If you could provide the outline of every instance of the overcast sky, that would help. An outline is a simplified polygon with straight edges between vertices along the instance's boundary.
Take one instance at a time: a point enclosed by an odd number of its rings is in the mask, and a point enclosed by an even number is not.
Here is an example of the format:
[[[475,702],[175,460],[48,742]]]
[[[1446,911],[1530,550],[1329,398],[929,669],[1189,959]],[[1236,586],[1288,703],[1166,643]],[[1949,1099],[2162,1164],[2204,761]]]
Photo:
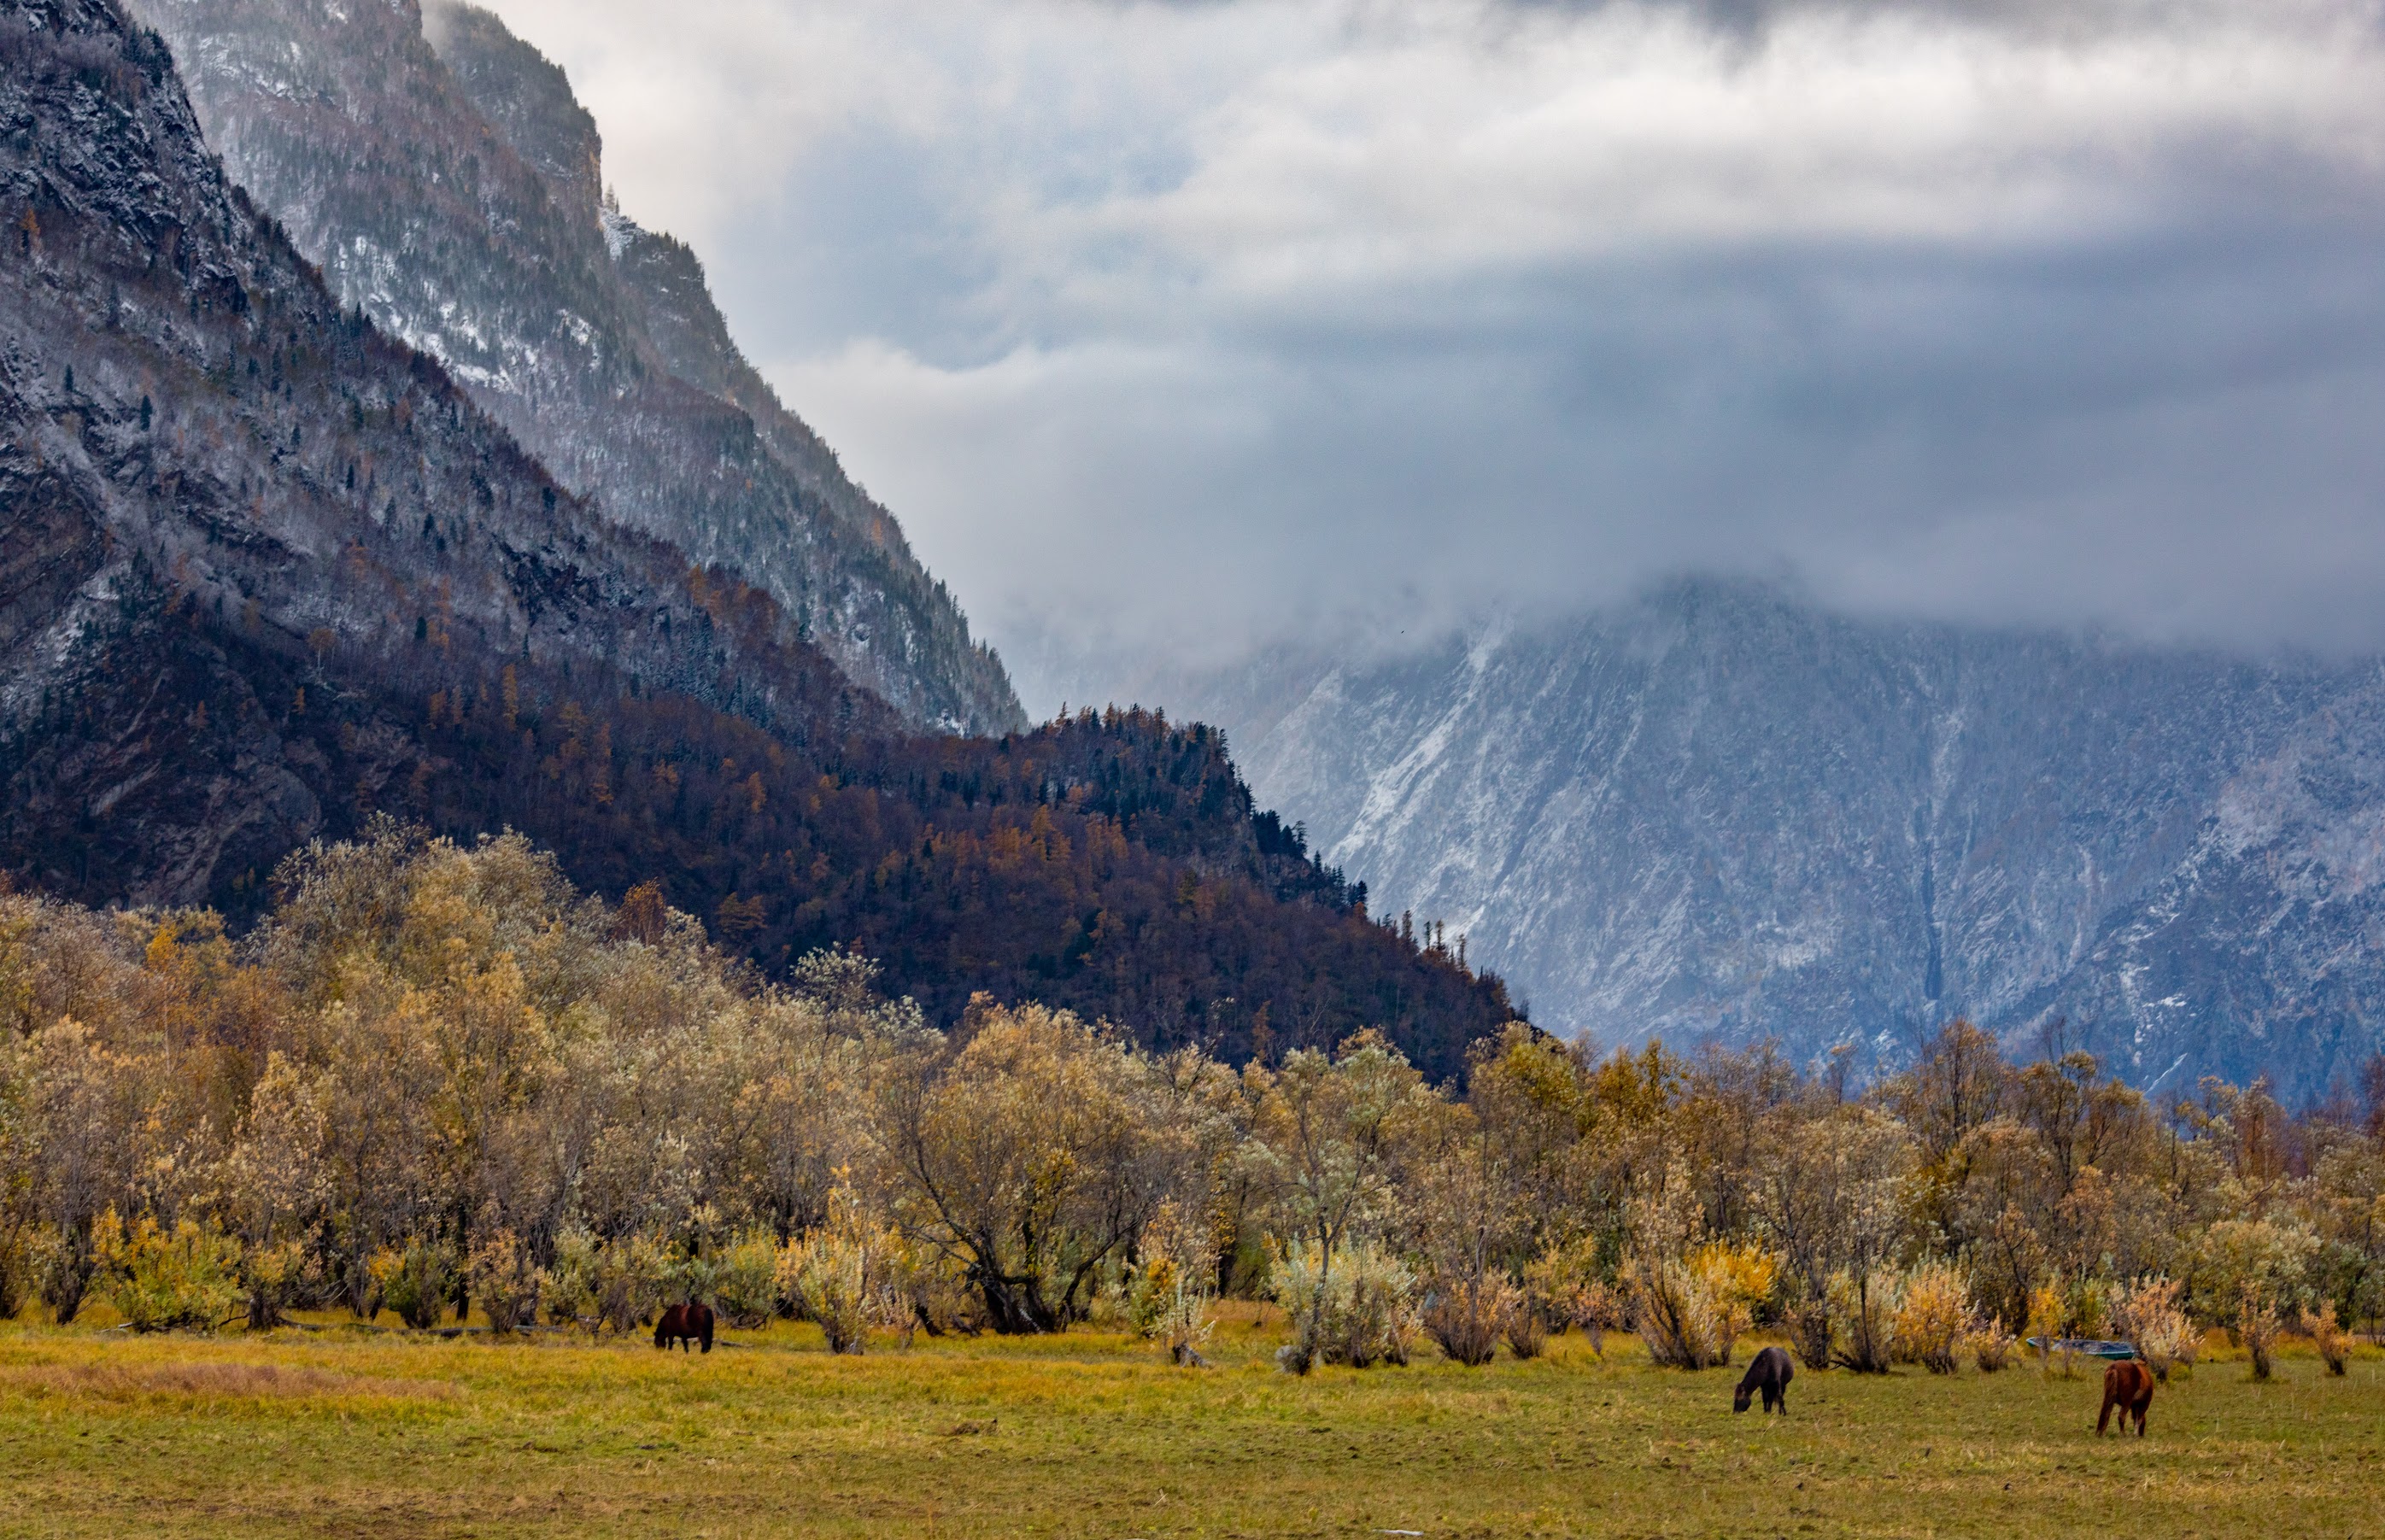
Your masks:
[[[567,68],[606,134],[607,171],[629,214],[693,242],[747,352],[883,501],[996,642],[1024,652],[1038,636],[1225,651],[1316,619],[1425,627],[1487,604],[1580,606],[1686,569],[1775,574],[1849,608],[2111,626],[2156,637],[2385,644],[2385,6],[2381,0],[1652,5],[1470,0],[494,0],[514,28]]]

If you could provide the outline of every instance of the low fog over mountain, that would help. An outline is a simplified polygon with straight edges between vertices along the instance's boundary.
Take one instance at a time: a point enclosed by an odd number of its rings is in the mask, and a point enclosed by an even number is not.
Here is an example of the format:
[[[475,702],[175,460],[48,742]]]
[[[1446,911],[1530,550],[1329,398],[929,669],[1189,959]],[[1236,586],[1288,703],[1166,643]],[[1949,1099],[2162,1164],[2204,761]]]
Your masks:
[[[1487,625],[1417,652],[1354,659],[1286,650],[1247,667],[1150,682],[1180,710],[1223,724],[1257,791],[1378,898],[1468,935],[1471,958],[1507,975],[1542,1025],[1617,1041],[1779,1038],[1801,1058],[1854,1042],[1867,1059],[1896,1063],[1947,1019],[1965,1014],[2031,1049],[2052,1029],[2142,1083],[2189,1087],[2201,1073],[2268,1074],[2297,1094],[2347,1082],[2380,1043],[2379,1002],[2385,1000],[2385,669],[2375,663],[2276,662],[2018,630],[1850,621],[1763,587],[1685,581],[1572,623]]]

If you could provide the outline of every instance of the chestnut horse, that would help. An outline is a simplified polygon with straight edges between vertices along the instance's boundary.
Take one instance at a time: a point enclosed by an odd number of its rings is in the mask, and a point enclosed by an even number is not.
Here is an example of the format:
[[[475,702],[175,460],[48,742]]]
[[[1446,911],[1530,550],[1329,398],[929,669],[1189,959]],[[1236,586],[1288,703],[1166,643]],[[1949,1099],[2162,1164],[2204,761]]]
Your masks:
[[[2146,1418],[2154,1389],[2154,1376],[2142,1361],[2129,1360],[2114,1363],[2105,1372],[2103,1408],[2097,1425],[2098,1437],[2103,1435],[2116,1408],[2120,1410],[2121,1433],[2126,1434],[2129,1419],[2133,1416],[2138,1435],[2144,1436]]]
[[[713,1345],[715,1318],[712,1309],[701,1303],[691,1302],[670,1307],[662,1311],[655,1331],[654,1343],[658,1349],[665,1348],[676,1342],[684,1350],[689,1342],[700,1343],[702,1351],[708,1354]]]

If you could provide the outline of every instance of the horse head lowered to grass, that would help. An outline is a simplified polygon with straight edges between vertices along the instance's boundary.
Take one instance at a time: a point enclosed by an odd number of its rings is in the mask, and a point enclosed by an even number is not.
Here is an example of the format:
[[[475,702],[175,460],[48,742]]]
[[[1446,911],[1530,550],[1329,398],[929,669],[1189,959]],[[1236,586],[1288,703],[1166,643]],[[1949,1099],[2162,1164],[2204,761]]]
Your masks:
[[[1735,1390],[1733,1410],[1738,1413],[1747,1410],[1754,1395],[1760,1391],[1765,1411],[1786,1413],[1786,1391],[1794,1374],[1793,1366],[1787,1352],[1776,1346],[1764,1348],[1754,1356],[1746,1373]]]
[[[700,1343],[702,1351],[708,1354],[713,1345],[715,1317],[712,1309],[701,1303],[691,1302],[669,1307],[662,1311],[655,1331],[654,1344],[659,1350],[677,1343],[684,1350],[688,1343]]]

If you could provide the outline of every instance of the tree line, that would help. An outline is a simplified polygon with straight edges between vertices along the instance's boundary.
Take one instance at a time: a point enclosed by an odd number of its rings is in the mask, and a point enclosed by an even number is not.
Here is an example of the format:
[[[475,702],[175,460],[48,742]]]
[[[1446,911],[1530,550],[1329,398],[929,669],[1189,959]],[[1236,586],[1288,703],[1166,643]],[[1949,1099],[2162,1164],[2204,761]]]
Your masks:
[[[1662,1362],[1717,1365],[1757,1325],[1785,1333],[1810,1365],[2002,1364],[2017,1337],[2124,1336],[2165,1371],[2221,1327],[2266,1358],[2281,1330],[2305,1329],[2340,1361],[2345,1333],[2385,1313],[2385,1065],[2332,1103],[2291,1114],[2257,1085],[2149,1099],[2051,1037],[2042,1058],[2017,1064],[1984,1032],[1954,1023],[1904,1073],[1865,1088],[1785,1062],[1771,1049],[1597,1052],[1511,1022],[1437,1084],[1378,1031],[1228,1062],[1196,1041],[1158,1048],[1061,1009],[979,998],[942,1030],[854,950],[818,949],[772,982],[645,884],[617,906],[586,895],[520,836],[458,844],[383,824],[367,840],[311,847],[283,865],[271,913],[236,943],[209,911],[95,912],[31,895],[0,896],[0,1311],[35,1306],[69,1322],[96,1295],[138,1326],[272,1324],[302,1307],[492,1326],[630,1331],[663,1302],[696,1296],[744,1324],[801,1314],[843,1351],[918,1332],[1049,1332],[1105,1315],[1195,1361],[1217,1296],[1272,1297],[1289,1312],[1285,1367],[1404,1360],[1427,1343],[1462,1362],[1538,1352],[1550,1331],[1635,1331]]]
[[[30,126],[0,149],[21,174],[9,332],[33,361],[0,396],[0,417],[48,422],[74,453],[50,461],[0,445],[0,478],[46,565],[3,638],[24,681],[0,730],[0,867],[24,886],[86,902],[206,901],[239,933],[268,907],[275,866],[305,839],[354,838],[385,809],[460,840],[512,826],[555,851],[575,883],[614,897],[651,881],[726,946],[781,977],[813,950],[857,943],[943,1026],[979,991],[1120,1023],[1153,1046],[1202,1041],[1232,1058],[1379,1027],[1435,1077],[1460,1071],[1466,1044],[1515,1014],[1498,982],[1367,917],[1360,891],[1310,859],[1298,834],[1258,816],[1217,734],[1134,710],[1091,714],[994,740],[922,736],[830,658],[763,588],[605,518],[554,481],[431,361],[336,304],[280,231],[224,182],[182,107],[165,45],[100,10],[6,41],[0,86]],[[902,585],[900,544],[867,541],[841,569]],[[71,649],[33,646],[50,625],[82,627]],[[947,627],[926,642],[968,652],[965,635]],[[957,611],[921,590],[913,598],[957,626]],[[74,599],[105,568],[107,601]]]
[[[1084,711],[1000,739],[866,734],[799,747],[679,698],[571,687],[542,700],[499,675],[429,689],[422,737],[437,765],[392,800],[428,826],[456,838],[510,825],[557,851],[575,881],[608,894],[656,881],[670,902],[702,917],[718,942],[780,976],[813,950],[857,946],[883,967],[889,989],[917,999],[931,1021],[950,1024],[980,991],[1011,1005],[1031,1000],[1125,1026],[1148,1047],[1200,1042],[1235,1061],[1284,1046],[1327,1047],[1370,1025],[1438,1079],[1461,1073],[1467,1045],[1519,1014],[1501,978],[1466,964],[1455,941],[1433,942],[1368,915],[1366,889],[1312,857],[1302,832],[1258,810],[1218,731],[1141,708]]]

